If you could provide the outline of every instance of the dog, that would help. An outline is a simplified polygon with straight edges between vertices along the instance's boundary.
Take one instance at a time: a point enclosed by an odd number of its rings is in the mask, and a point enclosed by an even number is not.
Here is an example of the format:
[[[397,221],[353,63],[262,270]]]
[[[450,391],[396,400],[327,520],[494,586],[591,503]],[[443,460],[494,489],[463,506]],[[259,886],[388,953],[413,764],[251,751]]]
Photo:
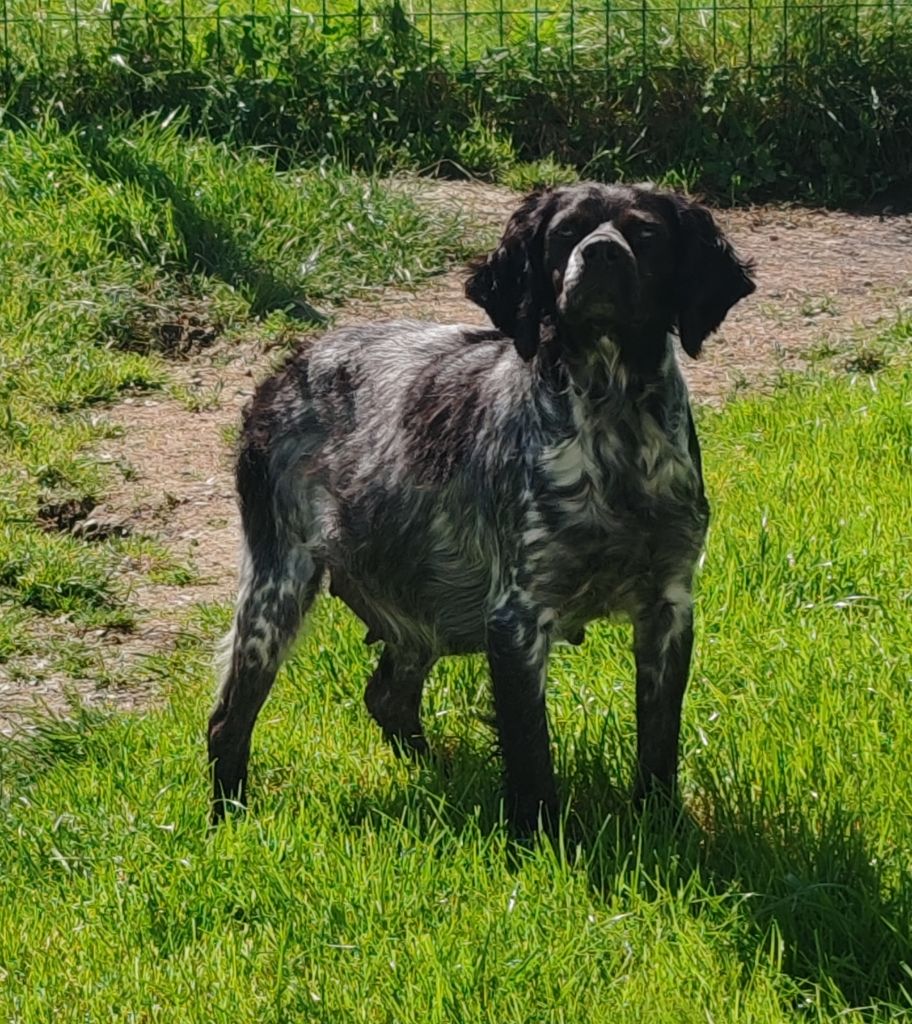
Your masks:
[[[364,697],[368,710],[398,752],[426,752],[420,716],[423,682],[441,655],[485,651],[490,669],[496,727],[505,770],[505,804],[511,824],[521,833],[554,821],[559,809],[546,719],[545,686],[549,650],[556,641],[581,642],[587,622],[611,614],[625,615],[633,624],[636,671],[637,761],[633,796],[675,792],[680,719],[693,641],[692,581],[709,522],[700,451],[675,345],[694,358],[734,305],[754,290],[753,264],[740,258],[707,209],[682,195],[646,186],[582,184],[536,191],[520,202],[495,250],[470,265],[465,294],[487,312],[494,328],[403,321],[339,328],[300,348],[283,369],[260,385],[245,413],[236,471],[244,544],[239,594],[218,696],[208,729],[214,786],[213,821],[245,797],[251,732],[278,668],[323,580],[367,625],[367,642],[384,644]]]

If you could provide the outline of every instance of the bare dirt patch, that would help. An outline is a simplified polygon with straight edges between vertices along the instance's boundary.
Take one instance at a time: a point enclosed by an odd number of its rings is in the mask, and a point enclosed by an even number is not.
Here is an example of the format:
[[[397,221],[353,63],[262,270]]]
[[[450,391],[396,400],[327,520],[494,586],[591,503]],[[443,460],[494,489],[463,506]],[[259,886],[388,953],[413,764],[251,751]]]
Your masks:
[[[912,306],[912,216],[869,216],[783,206],[718,211],[717,217],[742,254],[756,260],[758,291],[735,309],[697,362],[681,359],[694,399],[718,403],[735,389],[763,387],[780,372],[804,369],[814,351],[857,333],[864,333]],[[344,310],[346,317],[359,320],[379,315],[403,315],[479,323],[485,322],[484,314],[462,296],[462,274],[453,271],[410,296],[387,293],[391,301],[360,302]],[[470,222],[500,230],[516,204],[517,194],[505,188],[474,183],[421,180],[415,193],[423,203],[459,209]]]
[[[257,380],[267,372],[272,357],[254,343],[230,346],[213,340],[206,325],[177,311],[171,320],[180,336],[176,349],[193,349],[190,357],[173,365],[173,375],[186,394],[203,396],[198,404],[160,395],[129,399],[109,409],[108,417],[123,433],[100,448],[97,457],[131,467],[127,477],[90,513],[94,522],[157,538],[179,560],[194,568],[194,581],[183,586],[152,585],[137,571],[130,581],[138,625],[131,635],[92,637],[100,658],[117,660],[121,675],[138,681],[114,693],[97,693],[93,681],[40,677],[40,666],[17,665],[13,677],[0,666],[0,725],[19,719],[33,694],[50,710],[64,710],[67,686],[90,701],[111,700],[130,709],[147,703],[153,689],[142,685],[142,656],[171,647],[187,613],[198,602],[229,600],[234,588],[238,536],[231,467],[231,435]],[[912,217],[877,217],[779,207],[720,212],[719,218],[741,252],[757,261],[758,292],[736,309],[697,363],[681,358],[695,400],[717,403],[737,389],[763,387],[780,372],[803,369],[815,349],[862,333],[912,307]],[[340,324],[395,317],[485,323],[483,312],[463,298],[461,271],[451,271],[412,290],[387,288],[362,295],[336,312],[335,321]],[[489,230],[493,242],[518,199],[511,190],[482,184],[422,181],[401,183],[426,204],[459,209],[469,222]]]

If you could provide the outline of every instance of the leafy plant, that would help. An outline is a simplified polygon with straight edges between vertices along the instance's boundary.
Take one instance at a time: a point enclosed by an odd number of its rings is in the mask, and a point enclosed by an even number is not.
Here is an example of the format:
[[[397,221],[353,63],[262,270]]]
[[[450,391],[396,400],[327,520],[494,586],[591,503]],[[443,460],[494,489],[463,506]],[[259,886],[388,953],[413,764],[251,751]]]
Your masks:
[[[677,180],[727,202],[783,196],[830,203],[861,200],[912,184],[912,14],[906,5],[864,8],[863,17],[843,7],[790,7],[787,22],[778,6],[695,11],[689,6],[573,10],[561,5],[543,17],[476,10],[472,0],[464,17],[431,17],[395,3],[369,8],[354,5],[305,15],[282,8],[215,15],[189,0],[183,22],[173,6],[153,0],[137,6],[119,0],[103,24],[88,15],[77,47],[69,22],[13,32],[0,88],[8,117],[28,122],[49,105],[62,124],[85,124],[160,111],[185,111],[184,132],[269,147],[284,167],[332,156],[348,167],[384,173],[403,166],[502,178],[511,163],[546,158],[604,178]]]

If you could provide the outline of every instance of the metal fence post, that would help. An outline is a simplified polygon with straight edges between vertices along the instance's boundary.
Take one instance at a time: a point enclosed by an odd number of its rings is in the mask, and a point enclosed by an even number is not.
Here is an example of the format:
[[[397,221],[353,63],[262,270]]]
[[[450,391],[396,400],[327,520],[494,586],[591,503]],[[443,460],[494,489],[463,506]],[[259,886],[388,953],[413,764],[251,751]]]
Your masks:
[[[712,53],[714,66],[718,63],[718,0],[712,0]]]
[[[2,0],[3,39],[4,51],[4,74],[5,82],[7,86],[12,82],[11,65],[11,54],[9,38],[8,0]]]
[[[291,0],[286,0],[285,7],[286,34],[285,43],[285,53],[286,61],[290,64],[293,48],[292,40],[293,38],[293,24],[292,17]]]
[[[605,88],[607,92],[610,83],[611,47],[611,0],[605,0],[605,56],[604,60],[605,80]]]
[[[647,0],[641,0],[641,73],[644,79],[648,71],[646,54],[647,42]]]
[[[754,4],[754,0],[748,0],[747,46],[747,62],[748,80],[750,81],[753,69],[753,41],[752,37]]]
[[[539,28],[539,0],[534,0],[534,10],[533,14],[534,20],[534,38],[533,67],[534,71],[537,75],[539,68],[539,49],[540,45]]]
[[[182,62],[186,63],[188,59],[188,53],[187,49],[188,43],[186,25],[186,15],[185,0],[180,0],[179,8],[181,43],[181,58]]]
[[[469,70],[469,11],[468,0],[463,0],[462,9],[463,7],[463,74],[468,76]]]
[[[80,35],[79,15],[78,0],[73,0],[73,24],[74,46],[77,62],[80,62],[81,58]]]
[[[434,34],[433,15],[434,11],[433,4],[433,0],[428,0],[428,58],[431,59],[434,42]]]
[[[782,59],[782,66],[783,82],[787,84],[788,76],[789,52],[788,25],[789,21],[788,17],[789,11],[789,0],[783,0],[783,26]]]
[[[575,66],[575,51],[576,47],[575,32],[575,0],[570,0],[570,47],[568,56],[569,60],[569,68],[572,74]]]

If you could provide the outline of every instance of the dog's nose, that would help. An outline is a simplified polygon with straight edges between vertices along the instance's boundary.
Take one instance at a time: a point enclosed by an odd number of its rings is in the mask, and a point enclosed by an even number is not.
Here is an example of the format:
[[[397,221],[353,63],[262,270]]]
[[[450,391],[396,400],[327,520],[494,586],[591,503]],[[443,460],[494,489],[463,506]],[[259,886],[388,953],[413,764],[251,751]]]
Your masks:
[[[585,240],[582,247],[582,254],[585,261],[590,264],[601,265],[607,265],[624,257],[628,251],[621,238],[617,238],[602,235],[597,237]]]

